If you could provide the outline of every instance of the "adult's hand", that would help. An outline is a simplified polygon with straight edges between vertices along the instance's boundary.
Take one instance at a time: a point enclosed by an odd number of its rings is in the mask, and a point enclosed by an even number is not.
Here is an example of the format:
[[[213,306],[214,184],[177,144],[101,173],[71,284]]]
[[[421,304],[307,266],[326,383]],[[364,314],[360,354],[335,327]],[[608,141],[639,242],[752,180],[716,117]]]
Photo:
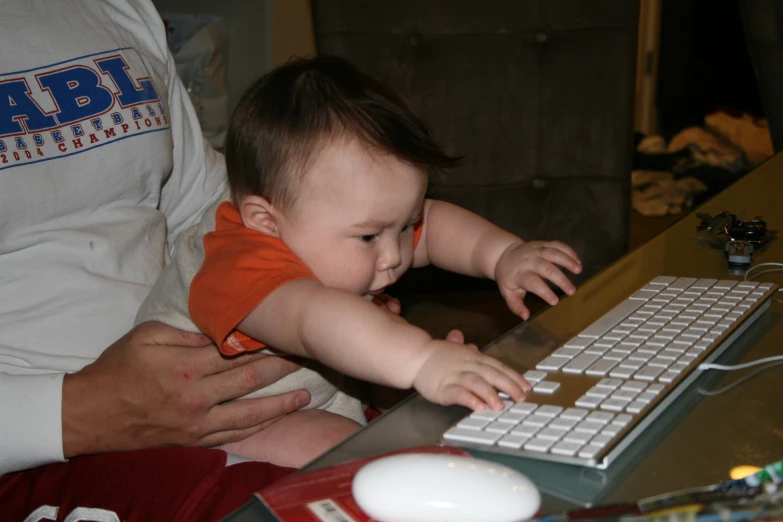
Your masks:
[[[232,400],[269,385],[299,368],[296,363],[286,358],[255,353],[225,359],[206,336],[184,332],[159,323],[143,323],[111,345],[94,363],[64,378],[62,412],[64,457],[69,458],[77,455],[169,446],[214,446],[245,438],[285,415],[307,404],[311,398],[306,390],[298,390],[277,396],[236,401]]]

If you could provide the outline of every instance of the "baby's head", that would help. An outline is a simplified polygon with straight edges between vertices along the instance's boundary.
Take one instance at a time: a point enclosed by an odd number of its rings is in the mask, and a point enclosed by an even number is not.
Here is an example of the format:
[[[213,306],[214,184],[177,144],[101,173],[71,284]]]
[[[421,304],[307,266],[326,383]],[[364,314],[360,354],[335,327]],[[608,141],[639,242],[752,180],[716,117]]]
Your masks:
[[[290,62],[259,79],[242,97],[230,123],[226,141],[226,161],[232,196],[246,226],[279,238],[312,270],[324,285],[363,295],[379,292],[395,281],[412,263],[414,226],[420,220],[429,170],[454,166],[458,159],[447,155],[434,142],[425,126],[394,93],[340,58],[323,56]]]

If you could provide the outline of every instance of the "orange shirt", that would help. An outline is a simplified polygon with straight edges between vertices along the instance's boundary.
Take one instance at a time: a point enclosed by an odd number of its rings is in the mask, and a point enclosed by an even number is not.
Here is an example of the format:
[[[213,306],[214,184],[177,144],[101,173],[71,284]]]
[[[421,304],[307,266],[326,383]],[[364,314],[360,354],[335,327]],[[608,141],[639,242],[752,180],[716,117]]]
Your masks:
[[[311,270],[279,239],[248,228],[243,224],[239,213],[232,203],[226,201],[219,206],[216,215],[215,230],[204,236],[205,261],[192,281],[189,296],[189,312],[193,321],[202,332],[214,340],[223,354],[230,355],[263,348],[264,344],[236,330],[237,325],[254,309],[275,290],[287,283],[299,280],[318,280]],[[424,225],[420,222],[414,230],[414,248],[418,243]]]

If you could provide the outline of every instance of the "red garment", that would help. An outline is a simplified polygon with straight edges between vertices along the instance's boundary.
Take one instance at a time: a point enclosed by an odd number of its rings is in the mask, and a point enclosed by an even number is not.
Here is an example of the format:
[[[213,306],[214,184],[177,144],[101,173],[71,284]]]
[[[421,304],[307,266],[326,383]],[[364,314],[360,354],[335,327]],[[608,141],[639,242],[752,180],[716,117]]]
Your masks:
[[[9,522],[64,521],[70,514],[73,520],[140,522],[202,522],[220,520],[251,499],[253,493],[295,470],[266,463],[248,462],[225,467],[226,453],[221,450],[196,448],[165,448],[79,457],[69,461],[4,475],[0,479],[0,521]]]
[[[62,522],[71,514],[71,520],[98,522],[211,522],[220,520],[250,500],[253,494],[296,470],[266,463],[248,462],[225,467],[226,453],[221,450],[197,448],[164,448],[78,457],[69,461],[0,476],[0,522]],[[380,416],[377,410],[370,408],[365,412],[368,422]]]

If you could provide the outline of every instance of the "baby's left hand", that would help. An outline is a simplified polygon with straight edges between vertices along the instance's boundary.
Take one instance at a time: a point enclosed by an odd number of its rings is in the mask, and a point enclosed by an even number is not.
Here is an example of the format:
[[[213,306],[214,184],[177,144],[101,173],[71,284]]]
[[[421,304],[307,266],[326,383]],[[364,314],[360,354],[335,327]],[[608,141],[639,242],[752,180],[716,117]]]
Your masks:
[[[568,295],[574,295],[575,287],[558,267],[564,267],[576,275],[582,271],[581,261],[575,251],[566,244],[556,241],[531,241],[512,245],[506,249],[497,262],[495,269],[495,280],[511,311],[525,320],[529,319],[530,313],[523,300],[527,292],[535,293],[551,305],[557,304],[558,298],[544,280],[549,280],[560,288]]]

